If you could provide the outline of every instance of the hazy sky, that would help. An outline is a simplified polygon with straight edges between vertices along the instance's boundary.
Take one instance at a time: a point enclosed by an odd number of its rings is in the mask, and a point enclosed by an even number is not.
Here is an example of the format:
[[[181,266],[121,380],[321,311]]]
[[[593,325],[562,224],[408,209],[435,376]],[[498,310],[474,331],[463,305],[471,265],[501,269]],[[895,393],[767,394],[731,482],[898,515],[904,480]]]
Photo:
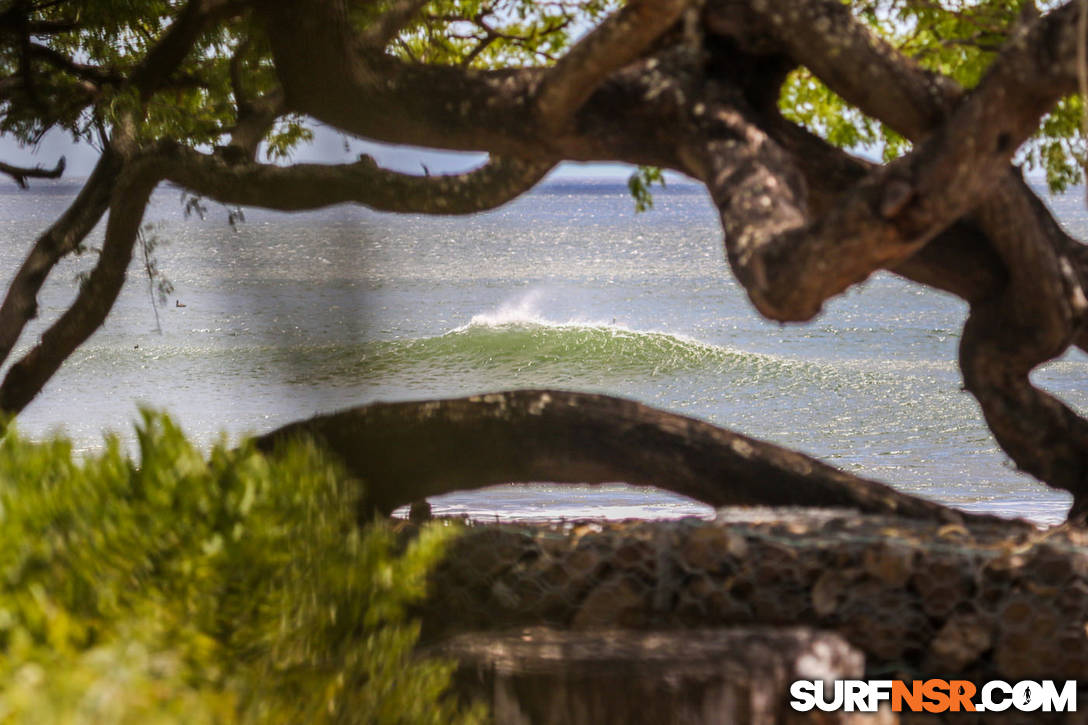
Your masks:
[[[478,153],[440,152],[411,147],[383,145],[352,139],[348,142],[349,149],[345,150],[345,136],[322,125],[316,129],[314,142],[300,146],[293,157],[295,161],[330,163],[354,160],[361,153],[369,153],[384,167],[412,174],[421,174],[425,163],[430,173],[446,173],[466,170],[480,164],[486,156]],[[67,158],[66,177],[82,177],[90,173],[98,154],[86,144],[75,145],[67,134],[52,130],[40,143],[37,150],[22,148],[10,137],[0,137],[0,161],[20,165],[41,165],[51,167],[61,155]],[[622,164],[587,164],[565,163],[551,175],[558,178],[601,177],[627,178],[633,167]]]

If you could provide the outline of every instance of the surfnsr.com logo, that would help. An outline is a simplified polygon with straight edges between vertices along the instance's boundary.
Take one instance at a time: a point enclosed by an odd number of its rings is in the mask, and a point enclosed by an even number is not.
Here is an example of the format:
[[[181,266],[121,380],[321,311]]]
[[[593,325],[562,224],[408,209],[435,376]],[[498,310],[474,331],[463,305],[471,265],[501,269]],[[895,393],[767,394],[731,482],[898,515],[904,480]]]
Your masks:
[[[790,704],[793,710],[803,712],[815,709],[823,711],[840,711],[875,712],[887,701],[892,712],[1000,712],[1012,709],[1024,712],[1075,712],[1077,708],[1077,681],[1071,680],[1060,683],[1051,680],[1008,682],[996,680],[977,686],[970,681],[930,679],[907,682],[895,680],[839,680],[828,682],[820,680],[801,680],[793,682],[790,688]]]

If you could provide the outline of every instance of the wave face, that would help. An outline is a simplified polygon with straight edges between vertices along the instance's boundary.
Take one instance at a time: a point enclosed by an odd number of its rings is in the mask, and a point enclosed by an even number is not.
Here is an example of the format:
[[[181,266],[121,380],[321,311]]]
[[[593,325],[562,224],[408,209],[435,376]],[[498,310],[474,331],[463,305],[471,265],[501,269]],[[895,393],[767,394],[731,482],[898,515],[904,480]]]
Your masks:
[[[668,332],[632,329],[621,322],[570,319],[565,321],[550,320],[538,312],[532,294],[514,303],[501,306],[497,310],[474,315],[469,322],[438,336],[373,343],[366,346],[363,364],[368,375],[385,375],[409,368],[428,368],[448,371],[485,370],[492,375],[522,378],[527,375],[545,384],[585,378],[644,377],[697,372],[722,372],[730,369],[783,367],[787,364],[770,356],[738,351]]]
[[[660,374],[724,364],[742,358],[743,354],[668,333],[632,330],[613,325],[571,322],[562,323],[521,321],[494,324],[475,322],[441,336],[411,341],[402,348],[400,354],[421,359],[458,358],[490,367],[520,370],[532,367],[571,368],[601,371]]]

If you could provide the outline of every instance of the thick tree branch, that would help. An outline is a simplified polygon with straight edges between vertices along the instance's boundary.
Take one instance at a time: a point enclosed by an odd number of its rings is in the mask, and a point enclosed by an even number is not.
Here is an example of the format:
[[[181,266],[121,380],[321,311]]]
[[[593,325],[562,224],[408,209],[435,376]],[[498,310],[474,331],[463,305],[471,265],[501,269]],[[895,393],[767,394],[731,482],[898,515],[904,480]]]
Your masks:
[[[510,482],[600,483],[615,482],[656,486],[714,506],[737,505],[782,505],[855,508],[860,511],[951,522],[977,517],[895,491],[890,487],[847,474],[801,454],[696,420],[605,395],[557,391],[524,390],[445,400],[369,405],[294,423],[259,437],[256,444],[266,451],[298,435],[315,436],[343,459],[350,472],[366,481],[368,504],[383,512],[434,495]]]
[[[525,154],[536,124],[530,103],[531,90],[545,69],[502,71],[488,71],[402,63],[382,54],[360,52],[342,3],[331,0],[316,0],[304,6],[291,0],[268,0],[256,8],[265,23],[280,81],[285,93],[288,110],[302,113],[351,134],[380,141],[463,150],[482,150],[507,155]],[[315,77],[323,79],[320,84],[312,82]]]
[[[314,209],[340,203],[353,202],[384,211],[442,214],[468,214],[496,207],[516,197],[536,184],[553,167],[553,163],[497,158],[470,172],[443,176],[411,176],[382,169],[368,156],[351,165],[296,164],[289,167],[251,163],[232,164],[224,158],[200,153],[186,147],[174,146],[164,152],[164,178],[186,188],[227,203],[287,210]]]
[[[24,189],[29,188],[25,179],[32,178],[39,178],[54,179],[58,178],[63,174],[66,164],[65,158],[61,157],[52,169],[46,169],[40,166],[28,167],[20,167],[0,162],[0,173],[6,174],[12,177],[18,186]]]
[[[961,219],[943,231],[915,254],[889,270],[910,280],[949,292],[972,304],[1000,296],[1009,279],[1008,270],[989,239],[972,215]],[[837,199],[842,188],[851,186],[877,168],[875,164],[856,158],[805,130],[782,119],[776,119],[765,126],[771,136],[785,149],[804,175],[807,185],[810,214],[816,216],[827,210]],[[1010,173],[1000,181],[995,194],[1006,194],[1010,185],[1043,217],[1049,219],[1047,236],[1069,263],[1084,289],[1088,289],[1088,247],[1075,240],[1054,224],[1042,203],[1017,175]],[[1073,342],[1088,352],[1088,329],[1082,328]],[[986,201],[982,210],[996,202]]]
[[[32,42],[28,47],[31,57],[41,60],[57,69],[98,86],[110,83],[117,84],[123,81],[122,74],[93,65],[75,62],[72,58],[49,47]]]
[[[782,320],[807,320],[819,312],[825,300],[869,276],[875,270],[898,265],[918,251],[929,240],[982,201],[1005,169],[1018,143],[1034,130],[1039,116],[1025,111],[1018,123],[998,80],[966,100],[938,133],[907,156],[864,177],[817,218],[809,221],[805,187],[790,157],[751,119],[729,106],[710,107],[711,137],[706,148],[688,151],[691,166],[703,163],[703,175],[721,211],[731,263],[758,309],[767,316]],[[1001,142],[1011,136],[1011,146]]]
[[[997,295],[1007,281],[1007,273],[1001,260],[986,237],[975,224],[961,219],[943,231],[914,255],[889,270],[907,279],[951,293],[970,303]],[[822,214],[838,199],[842,189],[851,187],[876,169],[877,165],[853,156],[793,123],[778,118],[765,126],[769,135],[788,152],[805,178],[808,192],[809,212],[812,217]]]
[[[807,67],[834,91],[870,117],[877,118],[909,139],[919,140],[937,126],[955,106],[963,93],[959,86],[945,77],[927,72],[888,43],[875,35],[851,14],[849,6],[830,0],[787,0],[783,2],[754,2],[736,3],[727,0],[711,0],[707,15],[708,28],[746,43],[748,37],[761,38],[760,52],[785,52],[798,63]]]
[[[303,7],[287,0],[269,0],[258,8],[268,32],[278,76],[285,93],[288,110],[303,113],[350,134],[380,141],[456,150],[481,150],[501,156],[585,160],[619,160],[678,168],[674,138],[664,148],[655,142],[667,132],[660,123],[663,117],[676,126],[675,78],[647,61],[609,76],[606,85],[597,86],[601,79],[599,70],[578,79],[579,94],[565,100],[583,107],[595,98],[613,105],[581,114],[559,134],[550,130],[543,115],[537,111],[537,89],[552,70],[545,68],[485,70],[404,63],[388,56],[359,52],[344,16],[344,8],[333,0],[318,0]],[[601,91],[583,103],[582,90],[595,87]],[[617,38],[610,36],[604,48],[615,48]],[[558,88],[554,92],[558,101],[565,91]],[[577,67],[562,72],[577,75]],[[597,132],[604,125],[611,133]],[[635,129],[646,132],[638,139]]]
[[[617,70],[637,59],[661,34],[676,22],[689,4],[689,0],[633,0],[608,17],[559,59],[553,68],[543,77],[535,94],[535,106],[549,130],[557,130],[567,123],[576,110],[581,107],[603,80]]]
[[[18,413],[35,397],[64,361],[103,324],[123,285],[148,199],[159,179],[153,167],[145,162],[136,162],[121,172],[112,194],[104,244],[98,262],[72,305],[43,334],[39,342],[10,368],[0,386],[0,410],[9,415]]]
[[[1015,319],[1014,309],[1024,301],[1024,295],[1010,292],[984,304],[973,305],[960,342],[960,364],[966,387],[978,399],[987,422],[997,441],[1019,467],[1051,486],[1072,492],[1075,500],[1068,517],[1083,525],[1088,514],[1088,422],[1054,397],[1034,387],[1024,369],[1024,352],[1020,347],[1019,334],[1025,329],[1009,321]]]
[[[1083,247],[1064,233],[1018,176],[985,164],[979,149],[1004,150],[1007,143],[1017,147],[1074,78],[1053,68],[1062,64],[1055,33],[1067,34],[1068,7],[1017,34],[975,90],[961,101],[962,91],[953,84],[927,74],[875,38],[838,3],[798,0],[783,12],[768,12],[764,20],[786,47],[848,99],[919,142],[911,172],[942,156],[974,176],[998,180],[993,191],[980,193],[970,220],[984,234],[986,245],[996,252],[1005,273],[991,281],[989,290],[971,293],[972,309],[959,352],[966,386],[977,398],[996,438],[1019,466],[1050,484],[1075,493],[1074,514],[1088,510],[1088,423],[1057,400],[1033,387],[1028,376],[1033,367],[1060,354],[1073,341],[1085,345],[1088,275]],[[911,183],[898,190],[886,184],[880,212],[890,209],[892,218],[916,205],[925,186]],[[948,248],[939,246],[903,263],[905,272],[925,270],[929,260],[947,257]],[[960,182],[945,182],[927,187],[946,202],[963,192]],[[856,189],[888,177],[895,166],[867,173]],[[786,265],[804,262],[780,237],[777,242],[788,251],[776,260]],[[743,182],[762,193],[768,186],[767,180],[748,173]],[[846,205],[824,199],[829,207],[823,218],[833,219]],[[761,273],[766,256],[749,265]],[[1041,82],[1037,74],[1023,71],[1033,67],[1049,77]],[[795,233],[793,241],[802,245],[807,241]],[[845,256],[850,255],[852,241],[847,241]]]
[[[106,148],[78,195],[56,222],[39,237],[12,280],[0,309],[0,364],[6,360],[28,321],[37,316],[37,296],[49,273],[61,258],[75,250],[108,209],[113,189],[121,168],[121,159],[112,149]]]
[[[760,28],[774,35],[776,51],[784,49],[798,62],[809,67],[838,94],[870,116],[878,119],[917,143],[933,132],[962,98],[964,91],[952,80],[924,70],[874,34],[853,17],[845,5],[825,0],[792,0],[786,5],[716,3],[708,17],[708,24],[723,31],[755,33]],[[1009,56],[1002,60],[1005,75],[1018,78],[1014,86],[1033,85],[1036,76],[1053,72],[1055,47],[1073,48],[1074,42],[1067,37],[1076,23],[1069,22],[1071,10],[1068,6],[1058,15],[1048,16],[1043,24],[1024,24],[1032,29],[1016,34]],[[978,265],[969,260],[983,249],[972,241],[970,254],[956,254],[964,263],[948,265],[953,259],[927,247],[918,261],[904,261],[903,273],[927,284],[935,280],[943,287],[969,300],[993,295],[972,282],[968,292],[946,274],[959,269],[959,278],[975,278]],[[1051,238],[1059,253],[1071,263],[1083,287],[1088,289],[1088,264],[1084,263],[1088,249],[1062,231]],[[1001,173],[999,184],[1014,186],[1020,195],[1035,200],[1035,196],[1017,175]],[[826,176],[825,169],[809,176],[810,186],[815,190]],[[814,144],[808,143],[808,152],[793,154],[798,163],[809,163]],[[1076,344],[1088,351],[1088,330],[1080,331]],[[786,124],[776,123],[779,135],[796,135]],[[967,233],[977,235],[978,222],[968,221]],[[1064,40],[1056,46],[1050,39],[1057,31]],[[1058,96],[1053,95],[1041,105],[1048,108]],[[852,161],[856,173],[862,168],[860,162]],[[1025,66],[1034,69],[1025,75],[1020,69]],[[1066,70],[1066,85],[1073,81]],[[933,259],[936,264],[926,265],[925,259]],[[818,156],[827,159],[826,151]]]
[[[840,233],[848,240],[839,257],[853,266],[819,289],[791,289],[792,300],[769,301],[764,290],[754,290],[765,314],[803,319],[816,313],[824,298],[867,276],[866,268],[896,265],[911,256],[927,240],[984,199],[993,180],[1007,179],[1002,170],[1008,157],[1037,126],[1038,119],[1056,99],[1027,82],[1019,69],[1045,45],[1045,28],[1035,27],[997,59],[980,85],[940,127],[940,131],[909,156],[871,175],[833,205],[812,229],[791,231],[792,239],[786,240],[779,229],[769,236],[749,227],[747,250],[763,247],[769,257],[786,263],[790,251],[822,237],[820,232],[847,223]],[[814,64],[834,89],[910,137],[920,140],[945,118],[946,108],[960,96],[958,87],[927,74],[869,33],[841,4],[819,0],[795,0],[784,8],[752,3],[767,15],[762,20],[801,62]],[[877,239],[883,232],[890,235],[878,244],[871,244],[866,258],[858,256],[853,239]],[[818,243],[811,256],[821,256],[832,244]],[[774,270],[752,269],[753,274],[775,278]],[[797,282],[779,277],[783,291]],[[755,198],[768,198],[761,190]]]
[[[242,6],[234,0],[189,0],[160,38],[130,75],[127,81],[146,98],[163,85],[183,62],[202,32],[214,22],[240,11]]]
[[[1033,386],[1029,376],[1034,367],[1063,353],[1088,315],[1088,301],[1068,259],[1056,251],[1064,234],[1039,200],[1006,182],[975,214],[1008,270],[1008,281],[999,295],[973,303],[960,345],[960,361],[966,388],[974,394],[996,439],[1019,467],[1052,486],[1074,492],[1072,516],[1088,514],[1088,422],[1058,400]]]

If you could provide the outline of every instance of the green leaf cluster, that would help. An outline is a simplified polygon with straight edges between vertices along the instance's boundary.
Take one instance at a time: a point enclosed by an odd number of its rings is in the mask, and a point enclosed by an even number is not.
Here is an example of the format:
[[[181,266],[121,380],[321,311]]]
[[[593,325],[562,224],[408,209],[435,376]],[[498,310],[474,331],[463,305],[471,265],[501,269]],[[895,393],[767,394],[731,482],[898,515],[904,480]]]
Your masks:
[[[790,74],[783,86],[779,101],[779,107],[785,117],[804,126],[836,146],[849,149],[879,149],[885,161],[892,160],[910,149],[909,141],[885,125],[866,116],[842,99],[805,68],[801,68]]]
[[[1086,154],[1086,141],[1083,131],[1083,99],[1077,94],[1061,100],[1049,114],[1043,118],[1039,131],[1020,151],[1020,160],[1029,171],[1038,170],[1044,173],[1049,188],[1055,192],[1062,192],[1079,183],[1083,183]]]
[[[866,22],[875,33],[925,68],[952,78],[964,88],[974,88],[1009,37],[1031,20],[1033,7],[1041,13],[1060,4],[1052,0],[1034,3],[1030,0],[845,0],[857,17]],[[910,150],[910,143],[893,130],[859,112],[803,68],[793,73],[782,88],[779,105],[784,115],[839,147],[880,152],[886,162]],[[1063,100],[1042,122],[1038,131],[1021,149],[1016,161],[1044,174],[1052,191],[1062,191],[1080,181],[1085,152],[1079,95]]]
[[[646,166],[639,166],[630,176],[627,183],[629,192],[634,200],[636,213],[646,212],[653,208],[652,187],[655,183],[665,187],[666,183],[662,168]]]
[[[21,7],[27,22],[53,24],[71,28],[33,38],[40,50],[28,55],[19,34],[0,32],[0,78],[29,78],[0,101],[0,133],[9,133],[26,145],[35,145],[49,128],[64,128],[75,138],[94,145],[123,118],[135,122],[138,141],[171,140],[194,147],[221,145],[244,112],[246,102],[273,90],[277,84],[269,44],[260,23],[247,12],[226,19],[202,35],[179,68],[150,95],[128,83],[168,31],[184,4],[167,0],[67,0],[63,2],[33,2]],[[391,43],[387,52],[415,62],[491,68],[512,65],[547,65],[610,10],[618,6],[618,0],[434,0],[422,8]],[[268,133],[266,150],[269,160],[288,159],[293,149],[313,137],[303,118],[287,117]],[[352,19],[363,32],[396,6],[394,0],[352,5]]]
[[[489,68],[508,66],[549,65],[576,39],[589,30],[593,24],[620,4],[617,0],[557,0],[546,2],[535,0],[432,0],[393,42],[389,50],[402,58],[423,63]],[[360,17],[364,25],[386,6],[376,2],[368,15]]]
[[[252,99],[276,86],[268,44],[259,24],[247,15],[232,18],[204,32],[179,67],[148,96],[128,83],[176,19],[184,4],[162,0],[68,0],[25,4],[27,22],[56,24],[71,30],[47,33],[31,39],[40,49],[28,55],[17,33],[0,33],[0,77],[20,78],[16,92],[5,94],[0,111],[0,131],[11,134],[26,144],[35,144],[45,132],[54,127],[65,129],[75,138],[93,144],[124,115],[136,121],[139,138],[146,141],[170,139],[193,146],[216,144],[233,127],[239,115],[238,90]],[[245,83],[240,90],[232,85],[230,67],[234,57]]]
[[[0,77],[13,82],[0,103],[0,131],[34,145],[46,130],[57,126],[94,145],[122,118],[135,120],[140,141],[171,140],[198,148],[222,144],[244,111],[247,102],[277,88],[269,44],[261,25],[247,11],[224,20],[203,34],[177,70],[154,92],[147,96],[127,82],[176,20],[183,3],[169,0],[70,0],[21,4],[28,21],[72,28],[31,37],[39,52],[28,54],[17,32],[0,33]],[[430,0],[391,40],[385,52],[411,62],[484,68],[551,64],[622,0]],[[1037,13],[1056,7],[1060,0],[843,0],[873,31],[928,70],[947,75],[968,89],[976,85],[1004,44]],[[804,68],[792,74],[782,90],[779,104],[785,116],[841,147],[877,151],[888,161],[908,151],[911,145],[900,135],[850,106]],[[1076,109],[1083,104],[1075,98],[1066,100],[1042,122],[1037,134],[1024,145],[1017,160],[1043,173],[1054,190],[1076,183],[1084,158],[1084,138]],[[287,160],[294,149],[312,137],[305,118],[285,117],[267,134],[266,155],[271,160]],[[352,4],[352,20],[362,32],[397,5],[393,0]]]
[[[296,443],[272,456],[217,445],[206,458],[166,416],[145,413],[138,429],[139,464],[125,455],[117,438],[108,438],[104,452],[78,460],[65,438],[32,444],[9,431],[0,446],[0,722],[20,723],[472,723],[482,719],[479,710],[464,710],[446,693],[452,665],[414,657],[418,626],[407,619],[404,607],[424,594],[425,575],[455,531],[447,527],[429,527],[405,548],[385,524],[357,525],[360,486],[310,443]]]

